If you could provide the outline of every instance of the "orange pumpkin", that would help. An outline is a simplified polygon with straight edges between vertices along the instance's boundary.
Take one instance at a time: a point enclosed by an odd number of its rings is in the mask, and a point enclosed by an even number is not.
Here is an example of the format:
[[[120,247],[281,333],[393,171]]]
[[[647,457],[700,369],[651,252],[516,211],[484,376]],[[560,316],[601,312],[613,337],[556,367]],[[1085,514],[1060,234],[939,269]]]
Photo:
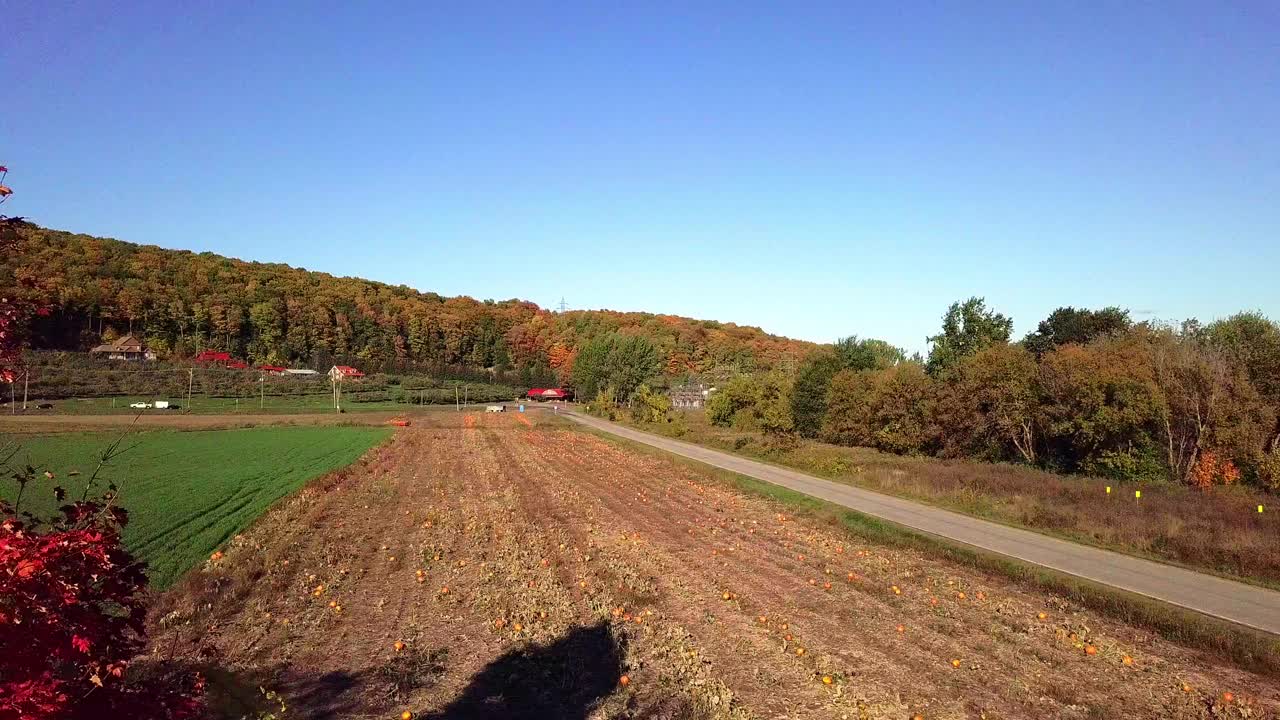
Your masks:
[[[400,652],[404,649],[405,645],[402,641],[396,641],[393,645],[393,647],[396,652]]]
[[[630,684],[630,679],[628,675],[625,674],[620,677],[619,682],[620,685],[625,687]]]

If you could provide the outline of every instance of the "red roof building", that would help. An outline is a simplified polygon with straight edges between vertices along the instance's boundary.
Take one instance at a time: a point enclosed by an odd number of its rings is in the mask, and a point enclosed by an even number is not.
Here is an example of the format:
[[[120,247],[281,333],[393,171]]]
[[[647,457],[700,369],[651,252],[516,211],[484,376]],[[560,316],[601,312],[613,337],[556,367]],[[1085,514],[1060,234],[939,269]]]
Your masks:
[[[283,367],[270,365],[259,365],[258,369],[268,374],[279,375],[285,373],[288,369]]]
[[[329,372],[330,378],[334,380],[345,379],[357,379],[365,377],[364,373],[353,367],[347,366],[342,366],[334,365]]]
[[[571,399],[573,395],[572,391],[562,388],[550,388],[546,389],[540,388],[530,389],[526,394],[531,400],[539,400],[543,401],[554,400],[567,400]]]
[[[194,356],[193,361],[200,363],[225,364],[231,361],[230,353],[210,350],[205,350]]]
[[[236,360],[232,360],[224,364],[227,369],[245,369],[250,368],[248,364],[244,362]]]

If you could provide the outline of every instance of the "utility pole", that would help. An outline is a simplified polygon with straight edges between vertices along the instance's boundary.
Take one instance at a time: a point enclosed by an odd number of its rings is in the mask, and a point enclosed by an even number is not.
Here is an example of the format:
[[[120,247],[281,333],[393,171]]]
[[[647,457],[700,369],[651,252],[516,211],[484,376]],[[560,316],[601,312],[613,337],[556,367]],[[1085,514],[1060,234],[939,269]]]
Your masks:
[[[260,376],[259,380],[260,388],[260,409],[263,409],[265,405],[265,393],[264,386],[265,376]]]
[[[10,381],[11,393],[11,400],[10,404],[11,408],[11,414],[16,414],[16,410],[15,385],[16,381]]]
[[[28,402],[29,368],[24,370],[24,391],[23,410],[26,411]]]
[[[460,412],[461,406],[459,400],[458,385],[459,384],[455,383],[455,410]]]
[[[463,407],[469,407],[469,385],[464,385],[464,398]]]
[[[187,395],[187,406],[185,411],[189,413],[191,410],[193,381],[194,375],[194,368],[189,368],[188,372],[189,374],[188,390]]]

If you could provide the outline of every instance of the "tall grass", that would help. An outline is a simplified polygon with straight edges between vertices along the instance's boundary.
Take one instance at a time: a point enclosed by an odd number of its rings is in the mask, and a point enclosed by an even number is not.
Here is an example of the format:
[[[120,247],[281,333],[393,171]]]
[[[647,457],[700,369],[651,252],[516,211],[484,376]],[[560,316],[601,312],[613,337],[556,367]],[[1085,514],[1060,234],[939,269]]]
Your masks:
[[[893,455],[866,448],[851,448],[804,440],[786,444],[771,443],[761,435],[711,426],[702,413],[689,413],[683,440],[799,470],[840,482],[928,503],[991,520],[1121,552],[1172,563],[1273,588],[1280,588],[1280,498],[1271,511],[1272,495],[1246,487],[1217,487],[1208,492],[1170,484],[1122,484],[1098,478],[1060,475],[1025,466]],[[1134,497],[1135,489],[1143,492],[1140,500]]]

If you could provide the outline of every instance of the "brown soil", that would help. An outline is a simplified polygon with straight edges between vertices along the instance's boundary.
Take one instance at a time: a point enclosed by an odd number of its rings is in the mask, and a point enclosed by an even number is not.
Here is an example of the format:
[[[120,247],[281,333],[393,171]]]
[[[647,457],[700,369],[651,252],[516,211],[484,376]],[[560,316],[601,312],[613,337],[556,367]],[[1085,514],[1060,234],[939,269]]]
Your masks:
[[[267,706],[257,687],[279,692],[291,717],[413,717],[1000,718],[1184,718],[1275,717],[1280,698],[1276,683],[1005,580],[916,553],[866,544],[820,522],[793,518],[782,505],[741,494],[705,474],[662,458],[632,453],[590,435],[523,415],[437,414],[419,420],[353,470],[319,481],[276,508],[212,562],[162,599],[153,620],[154,655],[200,667],[210,676],[211,697],[228,718]]]

